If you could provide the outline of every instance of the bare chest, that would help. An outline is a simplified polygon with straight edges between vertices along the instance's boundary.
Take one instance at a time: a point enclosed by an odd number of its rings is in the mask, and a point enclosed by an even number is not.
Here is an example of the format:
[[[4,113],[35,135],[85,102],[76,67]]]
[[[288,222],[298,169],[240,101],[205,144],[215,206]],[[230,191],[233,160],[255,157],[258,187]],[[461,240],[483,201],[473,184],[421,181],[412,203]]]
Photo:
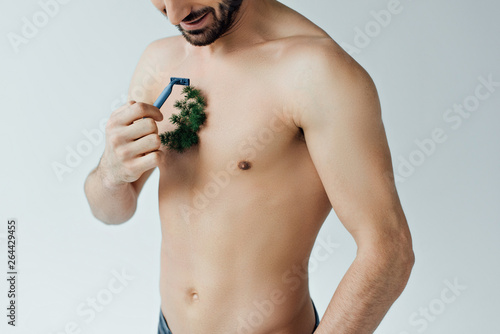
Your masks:
[[[298,129],[294,128],[279,99],[274,98],[270,88],[257,86],[253,83],[240,78],[240,82],[215,83],[209,86],[193,79],[192,85],[201,90],[207,100],[206,115],[206,121],[198,133],[199,143],[185,151],[181,154],[162,145],[161,150],[165,152],[165,162],[161,167],[166,174],[173,174],[177,178],[182,175],[188,179],[214,171],[235,168],[245,171],[254,172],[268,168],[272,165],[274,159],[278,159],[287,152],[287,148],[295,140]],[[172,114],[178,114],[179,110],[173,107],[176,100],[182,99],[182,88],[177,87],[162,109],[164,120],[158,124],[159,134],[174,130],[176,126],[171,123],[170,118]]]

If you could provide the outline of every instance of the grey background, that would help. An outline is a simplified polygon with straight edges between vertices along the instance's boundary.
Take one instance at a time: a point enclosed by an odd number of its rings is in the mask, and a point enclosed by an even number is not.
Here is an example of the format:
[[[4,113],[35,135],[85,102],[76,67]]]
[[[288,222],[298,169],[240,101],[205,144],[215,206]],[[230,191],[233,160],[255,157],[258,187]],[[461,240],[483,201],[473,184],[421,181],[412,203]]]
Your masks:
[[[160,230],[157,199],[158,170],[153,174],[142,192],[134,219],[120,226],[107,226],[94,219],[88,208],[83,190],[84,180],[103,152],[104,143],[96,132],[112,111],[124,102],[132,73],[143,50],[151,41],[178,33],[148,1],[73,0],[61,5],[57,13],[16,51],[9,41],[9,33],[21,34],[24,16],[31,21],[42,10],[38,1],[26,0],[17,2],[1,0],[0,17],[0,52],[1,132],[0,240],[2,277],[6,276],[6,223],[8,218],[18,218],[18,305],[18,327],[13,329],[6,325],[6,279],[0,279],[1,333],[66,333],[64,328],[74,326],[84,333],[155,333],[159,309],[159,260]],[[392,1],[373,0],[369,1],[285,0],[286,4],[302,13],[325,30],[351,54],[371,75],[377,86],[382,104],[384,121],[396,172],[405,177],[396,184],[413,235],[416,263],[406,290],[389,311],[376,333],[401,334],[426,333],[500,333],[500,326],[496,318],[500,310],[499,227],[499,126],[500,87],[496,87],[458,127],[443,118],[454,104],[471,103],[480,77],[500,82],[499,2],[491,0],[473,1],[428,1],[402,0],[390,23],[377,29],[372,11],[386,10]],[[314,249],[322,251],[310,264],[310,290],[321,317],[338,284],[355,256],[356,245],[332,211],[319,236]],[[69,151],[79,149],[88,154],[72,164],[71,171],[58,178],[53,168],[55,163],[65,164]],[[430,137],[437,128],[444,138],[427,156],[416,143]],[[120,292],[111,293],[108,286],[116,273],[123,271],[129,276]],[[93,318],[89,317],[87,302],[98,296],[107,302]],[[352,46],[360,45],[356,35],[368,26],[371,36],[369,45],[354,50]],[[416,162],[411,170],[402,170],[402,160]],[[85,131],[96,134],[96,144],[87,141]],[[334,242],[329,254],[319,240]],[[461,287],[454,292],[446,287],[455,283]]]

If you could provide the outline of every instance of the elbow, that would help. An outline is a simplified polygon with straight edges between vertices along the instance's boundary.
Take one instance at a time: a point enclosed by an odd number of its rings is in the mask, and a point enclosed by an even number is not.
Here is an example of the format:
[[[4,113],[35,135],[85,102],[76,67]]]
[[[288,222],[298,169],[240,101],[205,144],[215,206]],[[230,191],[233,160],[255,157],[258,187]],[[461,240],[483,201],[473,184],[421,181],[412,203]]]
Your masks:
[[[390,263],[390,269],[393,273],[396,280],[395,282],[399,287],[400,294],[404,289],[408,282],[413,268],[415,263],[415,256],[412,245],[411,237],[405,237],[396,244],[392,244],[392,248],[394,249],[394,252],[389,253]]]
[[[98,205],[92,205],[90,201],[89,203],[90,210],[93,216],[98,220],[106,225],[121,225],[129,221],[134,215],[136,211],[136,203],[132,204],[126,208],[116,209],[110,210],[109,207],[106,211],[106,207],[103,208]]]
[[[404,252],[401,256],[401,260],[399,261],[400,265],[401,275],[401,280],[403,284],[403,288],[405,287],[408,281],[415,263],[415,255],[413,249],[410,247],[408,250],[404,251]]]
[[[412,247],[410,244],[410,246],[406,252],[404,258],[406,264],[409,270],[410,271],[411,271],[415,263],[415,255]]]
[[[386,257],[394,271],[395,275],[402,284],[402,289],[406,286],[415,263],[415,254],[413,248],[412,236],[407,224],[406,219],[402,221],[398,221],[397,225],[395,225],[400,227],[393,229],[386,234],[386,238],[382,238],[382,247],[386,256]]]
[[[411,274],[415,261],[415,257],[414,253],[412,249],[410,249],[401,254],[398,262],[398,266],[394,272],[396,278],[394,283],[396,288],[395,289],[396,296],[399,296],[403,292],[407,285],[410,278]]]
[[[128,214],[116,215],[110,216],[112,215],[107,215],[103,212],[98,211],[91,208],[92,215],[98,220],[105,224],[106,225],[121,225],[125,223],[130,220],[133,216],[135,212],[135,210]]]
[[[379,239],[375,242],[364,245],[361,249],[359,254],[362,259],[377,272],[381,275],[385,277],[390,281],[395,293],[399,294],[403,291],[407,284],[415,263],[415,256],[412,245],[411,236],[407,232],[396,237]]]
[[[392,245],[396,251],[387,253],[385,253],[385,257],[380,260],[380,267],[382,275],[386,277],[387,281],[392,287],[392,291],[396,298],[403,292],[407,285],[415,262],[415,256],[411,247],[407,247],[397,248],[396,246]]]
[[[399,239],[399,247],[396,248],[399,249],[401,266],[404,274],[408,279],[415,263],[415,254],[413,249],[413,245],[411,235],[408,228]]]

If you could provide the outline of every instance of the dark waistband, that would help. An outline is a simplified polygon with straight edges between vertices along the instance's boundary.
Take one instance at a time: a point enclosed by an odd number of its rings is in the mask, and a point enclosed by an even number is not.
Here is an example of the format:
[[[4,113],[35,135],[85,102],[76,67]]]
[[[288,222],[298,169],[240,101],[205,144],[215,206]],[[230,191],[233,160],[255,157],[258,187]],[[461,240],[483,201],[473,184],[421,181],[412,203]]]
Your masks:
[[[160,307],[160,321],[158,330],[158,334],[173,334],[170,329],[161,309]],[[315,315],[315,326],[313,330],[313,334],[320,322],[319,315],[315,306],[314,302],[311,297],[311,300],[313,307]]]

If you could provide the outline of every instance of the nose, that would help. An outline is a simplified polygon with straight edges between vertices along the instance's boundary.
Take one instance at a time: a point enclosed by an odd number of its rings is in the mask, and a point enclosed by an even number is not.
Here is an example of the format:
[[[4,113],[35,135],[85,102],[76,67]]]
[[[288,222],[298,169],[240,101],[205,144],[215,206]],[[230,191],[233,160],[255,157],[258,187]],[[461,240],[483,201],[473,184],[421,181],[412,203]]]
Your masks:
[[[164,0],[166,11],[167,16],[172,25],[179,25],[181,21],[191,13],[191,5],[189,1],[183,0]]]

